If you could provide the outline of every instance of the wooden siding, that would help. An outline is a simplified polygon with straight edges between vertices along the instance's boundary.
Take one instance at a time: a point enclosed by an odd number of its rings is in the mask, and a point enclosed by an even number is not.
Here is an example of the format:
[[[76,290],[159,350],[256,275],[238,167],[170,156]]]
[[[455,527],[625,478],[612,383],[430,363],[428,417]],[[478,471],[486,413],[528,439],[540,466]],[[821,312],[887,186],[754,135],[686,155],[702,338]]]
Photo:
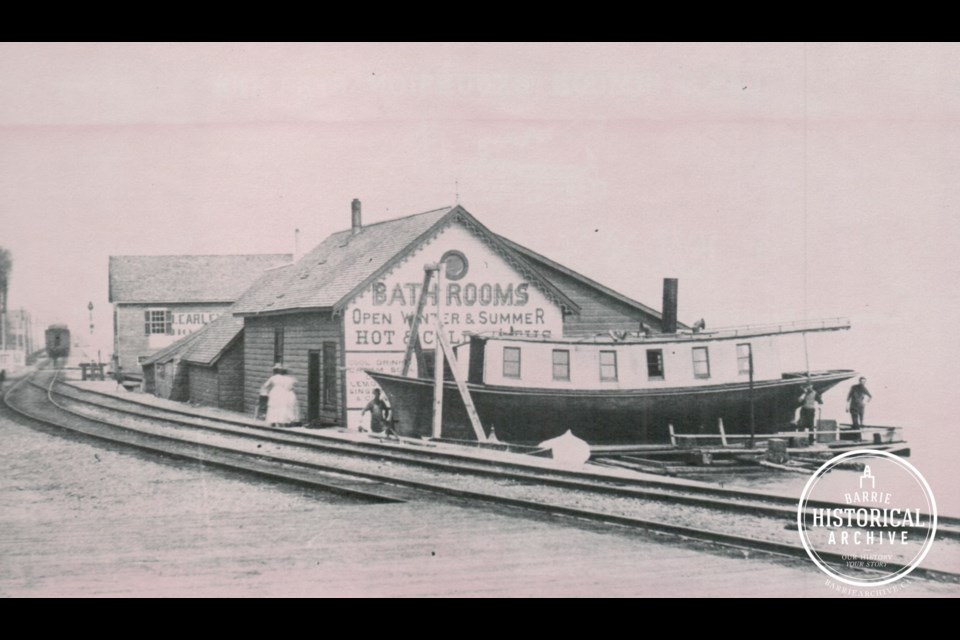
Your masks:
[[[219,405],[219,388],[217,366],[209,367],[190,363],[188,376],[189,380],[189,395],[191,402],[215,407]]]
[[[209,366],[192,363],[188,365],[189,400],[194,403],[236,411],[243,411],[244,347],[242,339],[237,339],[219,359],[215,365]]]
[[[342,325],[339,317],[335,319],[328,313],[299,313],[295,314],[261,317],[247,317],[244,322],[243,355],[243,411],[251,414],[256,406],[260,387],[271,376],[274,363],[274,329],[283,327],[284,331],[284,364],[298,383],[295,389],[298,399],[302,416],[307,417],[308,350],[322,350],[324,341],[334,342],[338,345],[337,364],[337,375],[338,403],[342,413],[344,402],[343,351],[340,346]],[[342,415],[336,417],[342,420]]]
[[[242,337],[233,343],[221,357],[216,365],[219,382],[219,393],[218,404],[220,408],[237,411],[243,411],[244,375],[244,343]]]
[[[186,363],[182,363],[178,360],[172,360],[162,363],[156,363],[146,366],[145,379],[152,379],[153,384],[147,383],[144,387],[150,391],[151,385],[153,394],[159,397],[179,401],[186,401],[189,397],[189,389]]]
[[[605,333],[611,330],[624,331],[638,331],[640,321],[644,322],[657,332],[661,325],[660,319],[608,295],[582,282],[546,265],[538,263],[537,267],[549,280],[553,282],[572,300],[582,308],[579,314],[564,317],[563,336],[579,336]]]

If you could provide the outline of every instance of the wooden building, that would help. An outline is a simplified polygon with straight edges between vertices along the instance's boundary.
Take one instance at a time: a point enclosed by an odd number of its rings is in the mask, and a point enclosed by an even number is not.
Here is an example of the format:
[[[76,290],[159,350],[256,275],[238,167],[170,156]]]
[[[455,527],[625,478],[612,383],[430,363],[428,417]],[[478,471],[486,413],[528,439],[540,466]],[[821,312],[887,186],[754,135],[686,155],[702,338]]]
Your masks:
[[[658,331],[662,319],[658,312],[491,231],[460,205],[363,226],[359,201],[353,201],[351,228],[334,234],[294,264],[269,270],[239,299],[232,311],[244,320],[244,410],[253,411],[260,386],[277,362],[283,363],[300,382],[301,413],[311,422],[356,427],[376,385],[363,369],[399,372],[423,280],[424,264],[444,261],[447,272],[442,303],[443,323],[451,343],[460,344],[473,332],[555,336],[589,335],[612,330],[638,330],[641,322]],[[433,350],[436,343],[433,326],[437,292],[435,281],[427,293],[428,305],[419,338],[425,350]]]
[[[238,411],[243,410],[243,320],[228,311],[195,332],[181,338],[171,345],[143,359],[144,390],[164,398]]]
[[[191,344],[199,336],[199,332],[194,332],[157,351],[141,360],[140,365],[143,377],[143,390],[163,398],[181,401],[186,401],[189,397],[185,365],[181,364],[181,356]]]
[[[202,334],[183,355],[181,361],[186,364],[189,401],[195,403],[237,411],[243,411],[244,342],[242,336],[244,320],[226,312],[202,330]]]
[[[228,307],[267,269],[293,260],[291,254],[271,254],[265,255],[179,256],[111,256],[109,260],[109,300],[114,306],[113,320],[115,365],[120,364],[126,374],[140,374],[142,360],[202,327],[217,317]]]

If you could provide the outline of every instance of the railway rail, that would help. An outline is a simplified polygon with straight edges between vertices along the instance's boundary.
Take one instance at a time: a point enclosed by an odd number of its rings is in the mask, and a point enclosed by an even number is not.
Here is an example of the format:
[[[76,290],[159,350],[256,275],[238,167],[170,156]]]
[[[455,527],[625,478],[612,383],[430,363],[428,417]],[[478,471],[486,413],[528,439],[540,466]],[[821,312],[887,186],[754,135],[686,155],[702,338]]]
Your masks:
[[[410,499],[416,491],[613,524],[741,549],[807,558],[790,526],[796,519],[795,500],[784,496],[642,477],[631,478],[598,473],[542,468],[505,461],[442,453],[426,448],[354,442],[326,435],[275,429],[242,421],[201,416],[190,412],[147,405],[100,392],[93,392],[60,383],[55,372],[45,384],[24,377],[4,398],[8,406],[30,418],[105,440],[185,459],[202,459],[206,464],[347,495],[357,499],[383,502]],[[937,536],[950,546],[960,539],[960,518],[941,518]],[[960,582],[960,574],[925,565],[914,570],[912,575],[940,581]],[[747,536],[736,526],[718,526],[718,514],[754,515]],[[841,561],[841,556],[821,555],[827,561]],[[29,410],[17,405],[27,396]],[[818,503],[810,506],[836,506]]]

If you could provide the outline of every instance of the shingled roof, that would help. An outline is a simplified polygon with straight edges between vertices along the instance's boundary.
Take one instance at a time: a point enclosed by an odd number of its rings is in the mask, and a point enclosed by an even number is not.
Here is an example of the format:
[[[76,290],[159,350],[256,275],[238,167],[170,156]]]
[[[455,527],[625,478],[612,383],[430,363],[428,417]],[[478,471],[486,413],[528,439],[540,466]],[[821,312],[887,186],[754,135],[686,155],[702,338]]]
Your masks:
[[[662,313],[656,310],[597,282],[528,248],[500,235],[500,239],[513,249],[519,252],[535,264],[539,263],[549,268],[560,272],[585,285],[657,319],[662,319]],[[566,287],[562,283],[558,283],[559,287],[575,301],[580,294],[572,288]],[[677,323],[683,328],[689,328],[681,323]]]
[[[482,240],[556,303],[574,312],[580,311],[578,305],[541,274],[524,258],[458,205],[364,226],[356,234],[349,230],[334,233],[293,266],[268,272],[237,301],[232,312],[241,315],[249,315],[288,312],[312,309],[326,309],[339,310],[355,296],[395,265],[411,250],[425,240],[440,232],[445,225],[460,221],[470,227]]]
[[[178,303],[233,302],[267,269],[292,261],[291,254],[257,254],[253,255],[109,256],[109,302],[114,303]]]
[[[165,362],[178,358],[185,362],[209,366],[215,364],[218,359],[241,333],[243,329],[243,319],[232,314],[230,308],[220,316],[194,332],[179,339],[170,345],[145,358],[142,364],[147,365],[159,362]]]
[[[148,366],[156,363],[167,362],[176,358],[194,342],[200,337],[203,327],[201,329],[180,338],[171,344],[159,350],[144,358],[140,365],[144,366]]]
[[[186,362],[208,366],[213,365],[241,333],[243,329],[243,319],[233,315],[229,308],[224,313],[197,332],[201,334],[196,341],[192,342],[182,354],[181,359]]]

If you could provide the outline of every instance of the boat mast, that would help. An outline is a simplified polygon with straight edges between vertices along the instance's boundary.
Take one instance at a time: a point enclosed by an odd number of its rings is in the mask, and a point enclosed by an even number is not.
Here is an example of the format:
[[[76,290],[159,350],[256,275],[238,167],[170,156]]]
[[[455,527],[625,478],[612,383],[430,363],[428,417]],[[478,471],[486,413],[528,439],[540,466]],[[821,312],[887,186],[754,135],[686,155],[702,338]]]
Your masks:
[[[442,429],[443,390],[444,370],[444,350],[440,344],[440,338],[443,330],[441,318],[441,312],[443,293],[444,262],[429,266],[431,270],[436,269],[437,276],[436,315],[435,328],[436,334],[435,338],[434,381],[434,405],[433,409],[432,438],[440,438]],[[426,292],[422,292],[424,297]]]

